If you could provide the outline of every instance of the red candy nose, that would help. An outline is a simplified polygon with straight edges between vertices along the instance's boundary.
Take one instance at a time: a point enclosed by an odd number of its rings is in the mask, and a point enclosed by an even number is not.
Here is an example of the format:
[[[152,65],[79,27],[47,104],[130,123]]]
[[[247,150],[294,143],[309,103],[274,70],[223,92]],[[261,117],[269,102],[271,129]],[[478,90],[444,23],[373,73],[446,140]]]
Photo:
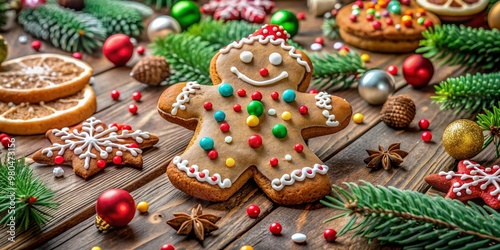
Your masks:
[[[259,72],[262,77],[265,77],[269,75],[268,69],[266,68],[261,68]]]

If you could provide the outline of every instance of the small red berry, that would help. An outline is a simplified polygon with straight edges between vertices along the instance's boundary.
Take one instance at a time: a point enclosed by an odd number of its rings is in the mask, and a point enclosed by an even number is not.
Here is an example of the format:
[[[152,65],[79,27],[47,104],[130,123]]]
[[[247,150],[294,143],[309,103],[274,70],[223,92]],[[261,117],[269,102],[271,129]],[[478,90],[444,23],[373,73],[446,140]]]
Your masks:
[[[387,68],[387,72],[392,75],[397,75],[398,71],[398,67],[395,65],[391,65]]]
[[[54,163],[57,164],[62,164],[64,161],[64,157],[59,155],[58,155],[54,157]]]
[[[265,77],[269,75],[269,72],[267,68],[262,68],[259,70],[259,74],[263,77]]]
[[[296,14],[297,19],[301,20],[305,20],[306,18],[306,14],[304,12],[300,12]]]
[[[270,160],[270,164],[273,168],[274,167],[278,165],[278,159],[276,158],[271,158]]]
[[[72,55],[73,58],[81,60],[83,56],[82,55],[80,52],[74,52]]]
[[[247,207],[247,213],[249,217],[254,218],[258,217],[260,213],[260,208],[256,205],[251,205]]]
[[[304,146],[301,144],[299,143],[294,145],[294,150],[299,153],[303,152]]]
[[[421,119],[418,124],[421,130],[427,130],[429,128],[430,124],[430,122],[426,119]]]
[[[132,99],[137,102],[139,102],[141,100],[142,96],[141,92],[137,91],[138,92],[134,92],[132,95]]]
[[[97,161],[97,167],[100,168],[104,168],[106,166],[106,162],[103,160],[101,159]],[[114,159],[113,160],[114,162]]]
[[[262,98],[262,93],[257,91],[253,93],[252,94],[251,96],[252,100],[256,100],[260,101]]]
[[[34,40],[31,44],[31,46],[35,51],[39,51],[41,47],[42,43],[38,40]]]
[[[233,110],[236,112],[240,112],[242,109],[240,104],[236,104],[233,106]]]
[[[246,92],[245,89],[238,89],[237,92],[238,96],[242,97],[246,96]]]
[[[136,113],[137,115],[138,109],[137,105],[133,104],[132,104],[130,105],[129,105],[128,109],[130,113],[135,115]]]
[[[280,235],[282,230],[282,227],[280,223],[276,222],[275,222],[271,224],[269,228],[270,232],[274,235]]]
[[[322,37],[316,37],[314,41],[314,42],[319,44],[324,45],[324,38]]]
[[[277,100],[279,97],[279,93],[277,92],[273,92],[271,93],[271,97],[273,100]]]
[[[208,153],[208,157],[213,160],[217,158],[218,156],[218,152],[215,150],[210,150]]]
[[[329,242],[334,242],[336,240],[337,236],[337,232],[333,229],[328,229],[324,231],[323,235],[326,241]]]
[[[299,107],[299,113],[303,115],[306,115],[308,113],[308,109],[307,106],[302,105],[302,106]]]
[[[38,197],[32,196],[28,198],[28,202],[29,204],[33,204],[36,203],[37,199],[37,198]]]
[[[430,131],[424,131],[421,135],[421,139],[425,142],[430,142],[432,139],[432,135]]]
[[[7,136],[3,137],[0,141],[1,143],[4,148],[8,148],[9,147],[11,138]]]
[[[114,156],[112,160],[114,164],[120,164],[122,161],[122,157],[120,156]]]
[[[144,55],[145,51],[145,47],[143,46],[138,46],[136,50],[139,55]]]
[[[120,96],[120,92],[118,90],[114,90],[111,92],[111,96],[113,100],[118,100]]]
[[[205,110],[209,111],[212,110],[213,106],[211,102],[205,102],[203,105]]]
[[[169,244],[166,244],[162,246],[160,250],[175,250],[175,247],[173,245]]]

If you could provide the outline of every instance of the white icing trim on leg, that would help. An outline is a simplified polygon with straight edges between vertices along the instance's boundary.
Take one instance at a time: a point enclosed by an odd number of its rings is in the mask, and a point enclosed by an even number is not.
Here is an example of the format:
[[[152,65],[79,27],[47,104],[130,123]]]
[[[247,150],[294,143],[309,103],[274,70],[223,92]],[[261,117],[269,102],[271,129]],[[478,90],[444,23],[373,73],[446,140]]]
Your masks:
[[[309,167],[302,168],[301,170],[296,170],[292,171],[291,175],[287,174],[284,174],[280,179],[276,178],[277,179],[272,180],[271,185],[272,183],[272,188],[278,191],[282,190],[285,186],[292,185],[296,181],[301,181],[305,180],[306,176],[308,178],[314,178],[317,172],[318,173],[323,175],[327,173],[328,169],[329,169],[327,165],[315,164],[313,168]]]
[[[205,169],[199,172],[199,168],[197,165],[193,165],[190,167],[188,167],[188,160],[184,160],[179,156],[175,156],[172,161],[176,166],[180,170],[185,172],[189,177],[194,178],[201,182],[206,182],[212,185],[217,185],[221,188],[228,188],[232,186],[231,180],[227,178],[222,181],[220,174],[216,173],[210,176],[209,170]],[[216,176],[216,180],[211,179]],[[200,175],[201,172],[201,177]]]

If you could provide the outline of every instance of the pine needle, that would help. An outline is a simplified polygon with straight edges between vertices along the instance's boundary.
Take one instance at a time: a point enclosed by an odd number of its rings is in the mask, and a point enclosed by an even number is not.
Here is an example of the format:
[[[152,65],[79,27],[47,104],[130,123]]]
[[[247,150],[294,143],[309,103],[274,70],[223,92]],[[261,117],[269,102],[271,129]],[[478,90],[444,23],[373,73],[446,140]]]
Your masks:
[[[319,89],[327,88],[340,89],[345,89],[352,85],[356,80],[356,76],[363,73],[366,69],[364,62],[361,61],[360,56],[357,52],[351,51],[345,55],[342,55],[337,52],[331,53],[308,53],[308,57],[312,61],[314,70],[313,73],[313,86]]]
[[[331,18],[329,19],[325,19],[321,27],[322,28],[323,36],[331,40],[334,40],[340,38],[339,32],[339,28],[338,26],[335,18]]]
[[[492,141],[495,147],[496,157],[500,157],[500,101],[498,105],[493,107],[491,112],[489,109],[484,109],[484,113],[480,114],[476,117],[478,125],[485,131],[488,131],[488,134],[484,137],[483,149],[487,147]]]

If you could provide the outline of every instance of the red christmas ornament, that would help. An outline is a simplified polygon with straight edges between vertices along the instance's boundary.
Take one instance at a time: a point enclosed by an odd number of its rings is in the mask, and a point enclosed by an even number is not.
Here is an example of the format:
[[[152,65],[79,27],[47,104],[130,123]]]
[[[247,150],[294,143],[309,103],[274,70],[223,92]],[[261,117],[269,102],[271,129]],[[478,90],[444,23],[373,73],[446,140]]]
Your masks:
[[[118,90],[114,90],[111,92],[111,96],[113,100],[118,100],[120,96],[120,92]]]
[[[80,52],[74,52],[72,55],[73,58],[81,60],[83,56],[82,55]]]
[[[270,232],[274,235],[280,235],[282,230],[282,227],[280,223],[276,222],[275,222],[271,224],[269,228]]]
[[[39,40],[35,40],[31,43],[31,47],[36,51],[39,51],[41,47],[42,44],[41,43]]]
[[[258,147],[262,146],[262,137],[260,135],[256,134],[251,136],[250,137],[248,140],[248,144],[253,148],[260,148]]]
[[[398,69],[396,65],[391,65],[387,68],[387,72],[392,75],[397,75],[398,71]]]
[[[145,51],[145,47],[143,46],[138,46],[136,50],[139,55],[144,55]]]
[[[403,76],[408,83],[409,84],[416,88],[420,88],[426,86],[431,80],[434,73],[434,68],[432,63],[429,59],[425,58],[422,55],[416,54],[408,57],[404,60],[402,68]]]
[[[40,5],[46,4],[46,0],[21,0],[21,4],[22,8],[35,8],[39,6]]]
[[[105,42],[103,46],[103,53],[108,60],[112,62],[116,66],[123,66],[129,61],[133,54],[134,46],[127,35],[121,34],[116,34],[109,37]]]
[[[137,102],[139,102],[141,100],[142,96],[141,92],[137,92],[139,91],[135,92],[132,94],[132,99]]]
[[[159,249],[162,250],[175,250],[175,247],[172,245],[170,244],[166,244],[164,245]]]
[[[323,235],[326,241],[329,242],[335,242],[337,234],[337,232],[333,229],[328,229],[324,231]]]
[[[430,124],[428,120],[426,119],[421,119],[418,124],[418,126],[419,126],[421,130],[427,130],[429,128]]]
[[[130,113],[134,115],[137,114],[138,110],[138,109],[137,105],[133,104],[129,105],[128,109]]]
[[[427,131],[424,131],[421,135],[421,139],[425,142],[430,142],[432,140],[432,136],[431,132]]]
[[[101,231],[106,231],[110,226],[115,227],[120,227],[125,226],[134,218],[135,212],[135,202],[130,193],[124,190],[120,189],[111,189],[102,193],[98,198],[96,204],[96,211],[97,215],[96,220],[96,227]]]
[[[256,205],[250,205],[247,209],[247,213],[249,217],[254,218],[258,217],[260,213],[260,208]]]
[[[10,143],[11,139],[9,136],[4,136],[6,137],[3,137],[0,141],[2,145],[4,148],[8,148],[11,142]]]

